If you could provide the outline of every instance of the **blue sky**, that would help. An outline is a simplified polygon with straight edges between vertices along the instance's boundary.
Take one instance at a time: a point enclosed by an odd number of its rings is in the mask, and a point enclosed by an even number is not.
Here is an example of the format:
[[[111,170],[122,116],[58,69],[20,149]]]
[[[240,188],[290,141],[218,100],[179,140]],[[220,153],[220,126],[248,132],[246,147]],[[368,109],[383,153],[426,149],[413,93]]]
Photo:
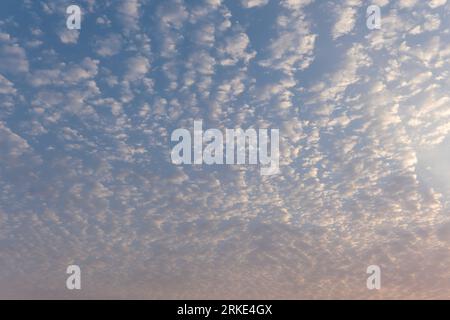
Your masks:
[[[374,0],[315,1],[311,0],[232,0],[17,1],[3,0],[0,5],[0,298],[286,298],[448,298],[450,293],[450,249],[450,96],[450,1]],[[280,175],[260,176],[258,166],[213,165],[172,165],[170,133],[177,128],[192,128],[194,120],[202,120],[205,128],[280,128]],[[82,271],[82,291],[68,291],[65,287],[67,265],[78,264]],[[382,268],[382,290],[369,292],[366,287],[366,267],[375,264]],[[66,7],[71,4],[82,7],[81,31],[66,29]],[[366,8],[373,3],[381,7],[381,30],[369,30],[366,25]]]

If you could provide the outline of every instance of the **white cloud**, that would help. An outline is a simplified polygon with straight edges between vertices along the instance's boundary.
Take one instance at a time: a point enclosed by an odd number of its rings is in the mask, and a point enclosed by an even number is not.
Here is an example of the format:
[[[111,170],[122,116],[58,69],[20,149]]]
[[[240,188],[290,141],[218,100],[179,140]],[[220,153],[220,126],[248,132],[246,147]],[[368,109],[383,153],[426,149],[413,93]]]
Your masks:
[[[222,65],[235,65],[240,59],[246,63],[255,56],[255,52],[250,52],[247,50],[249,46],[250,42],[249,38],[248,38],[247,34],[241,32],[237,34],[232,37],[227,38],[223,47],[221,51],[226,56],[221,62]]]
[[[123,26],[127,32],[138,29],[139,25],[139,17],[140,9],[141,3],[140,5],[140,0],[122,0],[119,4],[117,9],[117,13],[118,17],[121,21]]]
[[[0,44],[0,72],[13,73],[15,74],[18,73],[28,72],[29,68],[29,63],[26,54],[25,50],[17,44]]]
[[[259,7],[264,6],[268,4],[269,0],[241,0],[241,3],[243,7],[248,8]]]
[[[119,53],[122,47],[122,39],[120,35],[114,34],[112,34],[97,40],[94,45],[97,54],[104,57],[111,56],[115,55]]]
[[[417,4],[418,0],[399,0],[398,6],[401,8],[411,8],[415,6]]]
[[[80,32],[79,30],[75,30],[63,29],[58,34],[59,37],[61,42],[65,44],[74,44],[78,42],[79,34],[80,36]]]
[[[447,2],[447,0],[431,0],[428,4],[432,9],[433,7],[433,9],[441,6],[446,4]]]
[[[309,23],[306,19],[302,9],[303,2],[288,2],[289,6],[297,5],[300,7],[289,8],[285,14],[281,14],[277,20],[277,24],[276,36],[270,40],[268,54],[268,58],[259,61],[259,64],[264,67],[281,70],[285,73],[291,75],[297,71],[307,69],[311,64],[314,59],[314,55],[315,41],[317,36],[311,32]]]
[[[357,17],[357,13],[359,12],[359,7],[361,4],[361,2],[356,0],[347,0],[343,6],[338,6],[335,10],[338,16],[336,22],[333,27],[332,34],[334,40],[340,37],[349,33],[354,29]]]
[[[14,87],[13,83],[6,78],[0,74],[0,94],[15,94],[17,91]]]
[[[150,63],[148,59],[142,56],[136,56],[128,59],[126,64],[127,68],[125,75],[125,79],[128,80],[132,80],[130,81],[141,79],[145,76],[150,69]]]

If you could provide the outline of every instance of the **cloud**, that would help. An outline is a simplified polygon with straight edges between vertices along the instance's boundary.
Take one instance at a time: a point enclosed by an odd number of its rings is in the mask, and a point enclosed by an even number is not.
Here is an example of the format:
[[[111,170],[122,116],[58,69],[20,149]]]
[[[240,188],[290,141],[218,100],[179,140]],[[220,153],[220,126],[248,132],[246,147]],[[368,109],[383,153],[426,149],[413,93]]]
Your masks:
[[[241,0],[241,3],[244,8],[251,8],[264,6],[268,4],[269,0]]]
[[[97,54],[103,57],[107,57],[115,55],[119,53],[122,47],[122,39],[120,35],[114,34],[112,34],[97,40],[94,45],[95,50]]]
[[[2,160],[12,161],[25,154],[30,151],[30,147],[26,140],[11,131],[5,124],[0,122],[0,128],[1,136],[0,144],[2,147]]]
[[[357,0],[347,0],[344,5],[338,7],[334,10],[338,14],[336,22],[333,27],[332,34],[334,40],[340,37],[349,33],[354,29],[356,22],[357,15],[361,2]]]
[[[221,62],[222,65],[235,65],[240,59],[246,63],[255,56],[255,53],[249,52],[247,50],[250,42],[248,36],[244,33],[239,33],[231,37],[226,39],[224,46],[222,51],[225,57]]]
[[[139,15],[140,9],[141,3],[140,5],[140,0],[123,0],[118,4],[117,11],[117,15],[126,31],[128,32],[138,29],[139,25]]]
[[[150,69],[150,63],[147,58],[146,58],[142,56],[137,56],[133,57],[130,57],[127,61],[126,66],[127,66],[125,75],[125,79],[133,81],[133,80],[142,79],[147,73]]]
[[[446,4],[447,2],[447,0],[433,0],[428,4],[432,9],[433,7],[433,9],[441,6]]]
[[[275,37],[268,46],[267,58],[259,61],[261,66],[273,69],[281,70],[287,74],[291,75],[297,70],[303,70],[308,68],[314,59],[314,51],[316,35],[310,31],[309,21],[307,21],[302,8],[310,2],[306,1],[288,1],[284,3],[288,8],[286,14],[282,14],[277,21],[277,28]]]
[[[417,0],[400,0],[398,4],[399,7],[402,8],[410,8],[414,7],[417,3]]]
[[[17,91],[14,87],[13,83],[8,80],[8,79],[1,75],[0,76],[0,94],[15,94]]]
[[[29,62],[28,62],[25,50],[17,44],[11,41],[3,41],[0,44],[0,60],[1,58],[0,67],[0,72],[10,73],[14,74],[28,72],[29,68]]]
[[[67,44],[76,44],[78,41],[79,36],[81,31],[77,30],[62,29],[62,31],[58,33],[59,38],[62,43]]]

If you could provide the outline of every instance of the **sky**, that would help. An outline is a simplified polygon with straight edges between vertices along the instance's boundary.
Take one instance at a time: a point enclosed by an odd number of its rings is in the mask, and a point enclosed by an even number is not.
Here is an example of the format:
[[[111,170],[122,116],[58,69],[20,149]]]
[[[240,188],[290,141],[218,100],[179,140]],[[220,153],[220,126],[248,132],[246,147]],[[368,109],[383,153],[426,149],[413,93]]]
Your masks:
[[[450,299],[450,2],[446,0],[345,0],[337,1],[291,0],[111,0],[35,1],[1,0],[0,5],[0,298],[32,299]],[[176,165],[171,162],[171,133],[178,128],[192,129],[194,120],[202,120],[205,128],[271,128],[280,130],[280,174],[263,176],[257,165]],[[66,289],[66,267],[77,264],[81,270],[81,290]],[[73,3],[81,8],[81,30],[68,30],[66,8]],[[366,24],[366,8],[373,3],[381,8],[381,28],[370,30]],[[381,290],[368,290],[366,268],[372,264],[381,267]]]

